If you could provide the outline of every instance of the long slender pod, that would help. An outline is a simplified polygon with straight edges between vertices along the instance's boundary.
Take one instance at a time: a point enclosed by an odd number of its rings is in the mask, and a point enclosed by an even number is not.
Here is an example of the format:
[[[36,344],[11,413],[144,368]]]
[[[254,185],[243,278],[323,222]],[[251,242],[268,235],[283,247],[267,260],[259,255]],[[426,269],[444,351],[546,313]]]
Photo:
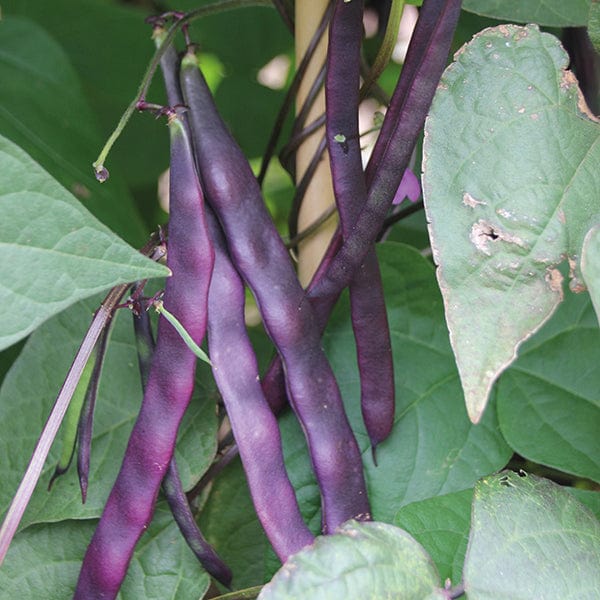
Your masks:
[[[409,163],[411,154],[444,67],[460,10],[461,0],[424,0],[416,30],[413,34],[404,66],[374,152],[375,160],[373,154],[366,173],[368,194],[367,202],[357,220],[356,229],[344,244],[342,252],[342,232],[340,227],[333,237],[320,266],[307,288],[307,294],[319,322],[320,328],[324,327],[341,291],[350,284],[357,269],[377,236],[400,183],[403,173]],[[281,360],[278,355],[271,363],[264,378],[264,390],[270,405],[278,410],[285,402],[281,392],[282,369]],[[386,176],[374,177],[380,166]]]
[[[236,267],[254,294],[267,331],[282,358],[290,401],[303,427],[322,499],[324,530],[332,531],[349,518],[369,518],[370,512],[359,449],[347,419],[336,380],[320,345],[320,332],[310,304],[303,301],[304,291],[300,285],[285,247],[266,209],[256,180],[245,157],[218,113],[195,56],[189,51],[181,65],[182,89],[186,103],[190,108],[188,115],[192,129],[196,156],[208,201],[216,213],[226,237],[230,255]]]
[[[119,474],[107,501],[101,518],[85,555],[74,598],[78,600],[109,599],[115,597],[124,578],[136,543],[150,522],[159,489],[173,454],[179,424],[189,403],[193,389],[196,358],[176,331],[164,318],[160,318],[155,352],[141,409],[133,428]],[[196,343],[200,344],[205,333],[208,290],[214,259],[203,210],[203,197],[184,128],[179,118],[174,113],[169,120],[171,143],[170,210],[169,237],[167,263],[173,274],[166,282],[164,303],[170,312],[176,314]]]
[[[66,413],[63,424],[64,432],[62,441],[63,447],[61,455],[49,482],[48,487],[48,491],[50,491],[55,480],[67,472],[72,462],[77,445],[78,433],[78,425],[87,394],[95,363],[97,359],[98,344],[97,342],[87,362],[76,387]]]
[[[337,296],[340,290],[349,285],[354,275],[377,236],[407,167],[419,133],[422,128],[441,75],[445,67],[450,46],[460,11],[461,0],[424,0],[399,81],[394,93],[366,173],[368,193],[366,202],[356,220],[352,231],[322,277],[310,285],[310,297]]]
[[[90,382],[87,388],[79,419],[77,430],[78,445],[77,468],[82,500],[85,503],[87,496],[90,463],[91,445],[93,429],[93,416],[98,389],[113,321],[112,319],[103,331],[97,344],[96,357],[94,364]]]
[[[216,218],[209,214],[209,224],[215,250],[215,264],[209,294],[208,333],[209,349],[215,378],[224,402],[242,462],[257,515],[270,542],[282,562],[305,546],[313,542],[314,538],[302,518],[293,488],[286,473],[279,429],[276,418],[266,401],[260,384],[257,360],[247,334],[244,316],[245,295],[243,282],[231,262]]]
[[[175,457],[173,455],[162,483],[162,488],[174,518],[186,542],[206,571],[225,586],[229,587],[232,579],[232,572],[206,540],[199,528],[192,512],[179,475]],[[155,345],[148,311],[143,310],[133,316],[138,362],[143,388],[147,386]]]
[[[344,239],[350,236],[356,220],[367,199],[367,189],[362,164],[358,119],[363,2],[358,0],[349,3],[337,0],[330,27],[326,85],[326,132],[334,190]],[[374,454],[376,446],[387,437],[392,429],[395,405],[393,364],[389,329],[380,271],[373,243],[357,271],[350,285],[351,318],[356,343],[361,390],[361,407],[364,421]]]

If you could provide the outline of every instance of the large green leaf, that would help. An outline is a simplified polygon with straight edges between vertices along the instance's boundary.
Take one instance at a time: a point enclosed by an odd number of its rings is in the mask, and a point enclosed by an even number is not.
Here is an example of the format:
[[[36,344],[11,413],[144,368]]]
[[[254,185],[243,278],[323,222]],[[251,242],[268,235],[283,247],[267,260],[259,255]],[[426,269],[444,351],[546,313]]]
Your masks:
[[[168,271],[165,267],[151,261],[129,246],[96,219],[69,193],[24,152],[9,140],[0,136],[0,244],[4,253],[0,268],[0,348],[6,347],[27,335],[47,319],[78,300],[118,284],[153,277],[164,276]]]
[[[517,347],[546,321],[562,299],[561,273],[555,267],[568,256],[572,269],[571,289],[582,289],[579,261],[584,236],[591,225],[600,220],[600,172],[595,167],[600,157],[599,126],[588,118],[574,77],[565,68],[569,60],[556,37],[540,32],[537,27],[505,25],[479,33],[459,54],[444,74],[426,126],[424,153],[424,195],[439,283],[444,297],[447,321],[471,420],[478,422],[482,415],[494,380],[515,358]]]
[[[413,503],[401,508],[394,520],[395,525],[405,530],[419,542],[430,555],[434,561],[440,573],[442,580],[451,579],[455,586],[461,582],[463,563],[468,541],[473,493],[472,488],[463,491],[436,497]]]
[[[475,488],[471,533],[464,569],[465,590],[470,600],[498,600],[524,598],[570,598],[580,600],[597,598],[600,587],[600,524],[593,514],[564,489],[548,480],[523,473],[504,472],[484,479]]]
[[[600,387],[600,334],[589,296],[569,294],[552,319],[534,336],[524,344],[514,365],[502,375],[498,383],[497,408],[501,430],[507,441],[516,452],[530,460],[600,482],[600,399],[597,394]]]
[[[81,88],[80,80],[63,49],[37,24],[27,19],[7,16],[4,2],[0,37],[0,133],[21,147],[29,154],[66,188],[76,195],[92,213],[117,233],[136,245],[144,243],[145,234],[128,192],[114,168],[110,185],[102,186],[95,180],[91,166],[103,141],[98,129],[96,115],[91,111]],[[78,14],[71,2],[68,14],[59,16],[71,37],[81,29],[73,22],[73,13]],[[109,67],[114,78],[130,61],[120,61],[118,70],[112,62]],[[155,176],[167,165],[165,160],[153,170],[146,163],[146,170]],[[149,146],[145,140],[143,152],[130,152],[134,157],[140,155],[147,161]],[[56,3],[36,2],[38,7],[47,7],[52,11],[58,8]],[[98,51],[85,52],[78,46],[79,56],[99,56]],[[165,140],[163,129],[152,123],[155,127]],[[90,24],[98,25],[87,15]],[[97,43],[96,48],[107,45]]]
[[[13,542],[0,572],[0,589],[3,598],[18,597],[24,600],[63,600],[72,596],[85,550],[96,524],[96,520],[66,521],[54,524],[35,525],[18,534]],[[157,600],[186,600],[201,598],[209,586],[210,578],[203,570],[183,539],[167,508],[161,503],[148,530],[140,540],[118,598],[124,600],[152,599]]]
[[[594,0],[570,0],[566,2],[562,0],[463,0],[462,8],[481,15],[509,21],[527,23],[536,23],[541,25],[558,27],[577,26],[586,26],[591,5]]]
[[[349,600],[363,600],[367,598],[402,598],[408,600],[442,599],[447,597],[439,588],[439,576],[433,563],[422,547],[403,530],[384,523],[359,523],[351,521],[342,526],[335,535],[318,537],[314,545],[292,556],[259,595],[258,600],[334,600],[342,598]]]
[[[88,495],[86,504],[82,506],[75,467],[56,481],[50,493],[45,488],[61,452],[59,440],[52,448],[39,485],[24,516],[22,527],[34,523],[86,518],[99,516],[118,471],[129,434],[141,402],[141,388],[130,314],[118,314],[110,340],[96,405]],[[49,321],[31,336],[7,376],[0,390],[0,481],[0,514],[5,511],[18,485],[40,432],[82,337],[100,298],[78,303]],[[216,419],[214,412],[215,398],[211,393],[195,397],[182,424],[177,456],[183,482],[186,489],[194,484],[211,462],[215,449]],[[210,390],[208,383],[201,387]]]

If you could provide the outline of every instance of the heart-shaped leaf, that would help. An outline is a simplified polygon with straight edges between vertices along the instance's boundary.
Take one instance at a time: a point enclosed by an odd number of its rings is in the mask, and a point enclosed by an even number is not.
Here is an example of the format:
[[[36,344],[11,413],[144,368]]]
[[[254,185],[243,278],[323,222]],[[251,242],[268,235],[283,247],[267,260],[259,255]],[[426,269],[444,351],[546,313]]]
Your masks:
[[[562,299],[562,276],[556,266],[568,258],[571,268],[571,290],[583,289],[579,264],[584,238],[591,225],[600,221],[600,172],[596,167],[600,158],[600,128],[588,115],[574,76],[566,68],[569,59],[557,39],[533,26],[502,25],[477,34],[459,53],[442,78],[427,124],[424,148],[424,197],[435,261],[438,265],[438,280],[445,300],[446,318],[471,420],[479,422],[495,379],[514,360],[518,346],[547,320]]]
[[[27,335],[47,319],[78,300],[119,284],[168,274],[167,268],[148,259],[132,248],[90,214],[76,199],[15,144],[0,135],[0,246],[3,252],[0,267],[0,349],[7,347]]]

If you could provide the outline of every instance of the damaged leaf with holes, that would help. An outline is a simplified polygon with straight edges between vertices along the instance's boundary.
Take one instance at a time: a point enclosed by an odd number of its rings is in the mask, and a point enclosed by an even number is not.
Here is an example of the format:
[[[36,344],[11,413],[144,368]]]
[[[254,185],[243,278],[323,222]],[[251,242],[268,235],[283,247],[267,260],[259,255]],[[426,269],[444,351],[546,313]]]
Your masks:
[[[600,175],[597,166],[600,156],[600,127],[586,107],[573,73],[567,71],[568,57],[555,36],[540,32],[537,26],[502,25],[482,31],[458,52],[443,76],[426,125],[424,149],[424,198],[438,279],[444,298],[447,323],[471,421],[480,421],[495,379],[515,358],[519,344],[533,334],[549,318],[563,298],[563,272],[568,274],[570,289],[576,292],[586,289],[580,268],[581,247],[588,230],[600,220]]]

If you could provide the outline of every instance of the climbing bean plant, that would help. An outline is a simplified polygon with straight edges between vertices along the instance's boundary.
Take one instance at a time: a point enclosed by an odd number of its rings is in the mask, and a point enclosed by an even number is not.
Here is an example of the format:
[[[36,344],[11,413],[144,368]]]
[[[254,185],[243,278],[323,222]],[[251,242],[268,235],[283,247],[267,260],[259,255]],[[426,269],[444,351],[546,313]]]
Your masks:
[[[327,1],[304,56],[293,56],[303,17],[288,1],[138,2],[56,0],[51,3],[4,0],[0,25],[0,287],[0,514],[0,596],[27,598],[260,598],[594,598],[600,588],[600,343],[600,240],[598,4],[592,0],[520,0]],[[313,170],[324,163],[336,202],[304,232],[296,222]],[[339,224],[311,281],[301,285],[294,261],[311,235],[333,212]],[[312,94],[291,108],[310,60],[322,62],[312,96],[324,96],[322,115],[306,120]],[[294,153],[311,133],[322,137],[310,167],[298,173]],[[275,58],[289,67],[279,84],[268,87],[257,73]],[[407,52],[391,61],[399,24],[413,26]],[[157,180],[169,165],[169,180],[156,201]],[[323,56],[312,52],[326,36]]]

